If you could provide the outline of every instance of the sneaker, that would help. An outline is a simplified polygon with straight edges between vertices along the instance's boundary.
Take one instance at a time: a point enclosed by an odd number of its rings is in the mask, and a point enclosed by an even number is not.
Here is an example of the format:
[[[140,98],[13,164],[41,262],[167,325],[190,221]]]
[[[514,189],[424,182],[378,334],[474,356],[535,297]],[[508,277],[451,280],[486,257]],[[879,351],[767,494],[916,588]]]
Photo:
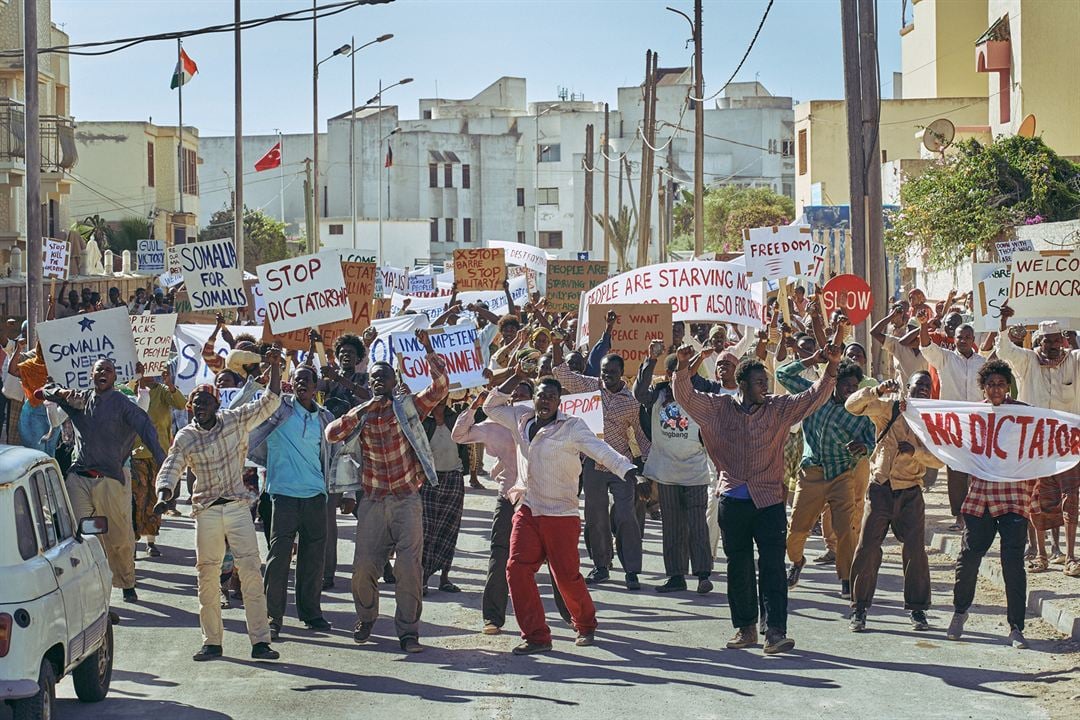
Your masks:
[[[1013,628],[1008,637],[1010,643],[1013,648],[1020,649],[1027,649],[1029,646],[1021,630]]]
[[[278,642],[280,637],[281,625],[281,621],[270,620],[269,626],[271,637],[271,642]]]
[[[528,641],[524,641],[512,649],[512,654],[517,655],[526,655],[552,651],[552,647],[551,643],[533,643]]]
[[[867,614],[865,609],[857,609],[852,612],[849,625],[849,630],[852,632],[863,632],[866,627],[866,620]]]
[[[482,631],[482,634],[487,635],[498,635],[501,631],[501,627],[497,625],[490,621],[485,621]]]
[[[626,572],[625,577],[625,583],[627,590],[634,591],[639,590],[641,586],[638,577],[637,573]]]
[[[280,658],[280,654],[271,648],[270,644],[265,642],[259,642],[261,643],[256,643],[252,646],[251,657],[256,660],[264,661],[269,660],[276,660]]]
[[[793,588],[797,586],[803,569],[806,563],[806,559],[805,557],[798,563],[794,563],[788,572],[787,581],[788,588]]]
[[[787,637],[783,631],[771,629],[767,633],[764,648],[764,653],[768,655],[778,654],[788,652],[794,648],[796,642],[792,639]]]
[[[914,630],[919,631],[925,631],[930,629],[930,627],[925,611],[919,610],[915,610],[910,613],[910,619]]]
[[[713,589],[713,584],[710,579],[706,577],[703,577],[699,579],[696,591],[697,593],[702,595],[710,593]]]
[[[592,585],[601,583],[607,581],[610,577],[609,570],[605,567],[597,567],[588,573],[585,579],[586,585]]]
[[[965,623],[968,617],[967,613],[954,612],[953,616],[948,627],[946,637],[950,640],[960,640],[962,636]]]
[[[227,609],[231,608],[231,601],[227,587],[222,586],[220,592],[221,592],[220,605],[221,609]]]
[[[193,661],[199,662],[222,658],[222,646],[218,645],[212,645],[206,644],[196,653],[192,657]]]
[[[306,629],[314,631],[323,632],[328,631],[332,629],[332,624],[328,621],[321,617],[305,622]]]
[[[757,630],[753,625],[744,627],[738,629],[734,637],[725,644],[728,649],[745,649],[757,645],[758,641],[758,635]]]
[[[814,564],[820,564],[824,565],[835,564],[836,560],[836,556],[833,550],[829,549],[824,553],[816,557],[813,561]]]
[[[841,588],[840,595],[841,599],[850,600],[851,598],[851,589],[850,580],[841,580]]]
[[[688,590],[683,576],[672,576],[663,585],[655,587],[656,592],[661,593],[668,593]]]
[[[136,591],[134,587],[130,588],[123,589],[122,593],[123,597],[123,601],[129,603],[136,603],[139,599]]]
[[[407,653],[413,654],[422,652],[424,648],[419,643],[418,638],[411,636],[407,636],[400,639],[400,646],[403,651]]]
[[[368,622],[358,621],[354,626],[353,637],[355,643],[360,644],[367,642],[371,635],[374,624],[374,622]]]
[[[587,633],[579,633],[575,641],[575,645],[580,647],[591,646],[595,644],[594,632],[589,632]]]
[[[162,556],[162,554],[158,548],[157,548],[155,543],[147,543],[147,550],[149,557],[158,558]]]

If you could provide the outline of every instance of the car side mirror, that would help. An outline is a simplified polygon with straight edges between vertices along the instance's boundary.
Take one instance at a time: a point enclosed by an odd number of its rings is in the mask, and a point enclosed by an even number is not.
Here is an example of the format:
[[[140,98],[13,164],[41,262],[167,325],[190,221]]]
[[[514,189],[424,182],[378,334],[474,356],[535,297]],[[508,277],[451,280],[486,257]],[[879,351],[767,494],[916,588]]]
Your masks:
[[[98,535],[102,535],[107,533],[109,529],[108,517],[103,516],[83,517],[79,522],[79,536]]]

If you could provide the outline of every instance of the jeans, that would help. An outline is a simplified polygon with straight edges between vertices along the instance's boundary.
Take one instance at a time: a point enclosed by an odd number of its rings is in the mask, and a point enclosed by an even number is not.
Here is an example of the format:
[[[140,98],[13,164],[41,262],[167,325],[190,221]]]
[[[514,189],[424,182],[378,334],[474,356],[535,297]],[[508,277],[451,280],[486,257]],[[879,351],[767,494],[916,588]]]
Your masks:
[[[265,572],[264,584],[269,618],[280,624],[286,608],[288,582],[293,543],[298,538],[295,580],[297,618],[306,623],[322,618],[321,593],[326,535],[326,496],[321,494],[308,498],[298,498],[275,494],[271,496],[273,506],[271,536]]]
[[[1024,516],[1011,512],[995,517],[986,510],[981,517],[964,513],[965,526],[963,530],[961,552],[956,563],[954,594],[954,610],[959,613],[966,613],[973,603],[980,564],[996,535],[1000,535],[1000,558],[1007,602],[1007,619],[1011,628],[1023,631],[1025,620],[1027,595],[1024,556],[1026,546],[1028,521]]]
[[[756,625],[759,615],[759,595],[768,628],[786,633],[788,591],[785,572],[786,516],[784,503],[778,503],[757,509],[752,501],[722,497],[719,504],[719,523],[724,551],[727,557],[727,592],[733,627],[740,628]],[[755,579],[754,552],[755,543],[758,551],[758,573]]]
[[[29,402],[24,402],[21,407],[18,425],[22,446],[43,452],[51,456],[55,455],[56,447],[60,437],[60,427],[50,430],[51,426],[44,403],[34,408]],[[42,438],[47,435],[49,437],[43,443]]]

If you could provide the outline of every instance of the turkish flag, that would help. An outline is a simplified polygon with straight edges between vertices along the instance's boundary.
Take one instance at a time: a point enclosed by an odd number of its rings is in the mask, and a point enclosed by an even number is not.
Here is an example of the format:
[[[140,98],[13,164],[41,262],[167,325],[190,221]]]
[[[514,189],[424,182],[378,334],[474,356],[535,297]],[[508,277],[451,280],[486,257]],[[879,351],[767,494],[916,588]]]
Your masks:
[[[281,143],[278,142],[259,160],[255,164],[255,170],[259,172],[276,168],[281,167]]]

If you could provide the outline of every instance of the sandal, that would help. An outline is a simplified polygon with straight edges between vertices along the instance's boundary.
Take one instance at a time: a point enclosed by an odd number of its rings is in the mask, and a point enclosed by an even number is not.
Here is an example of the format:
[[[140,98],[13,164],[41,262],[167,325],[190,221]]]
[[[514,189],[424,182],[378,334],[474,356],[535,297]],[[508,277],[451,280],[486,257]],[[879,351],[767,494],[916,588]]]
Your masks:
[[[460,588],[451,582],[447,582],[440,585],[438,589],[442,592],[451,593],[456,593],[461,592]]]
[[[1080,562],[1074,559],[1066,563],[1062,572],[1067,576],[1076,578],[1080,578]]]
[[[1027,564],[1027,571],[1033,573],[1038,573],[1045,572],[1048,568],[1048,560],[1044,557],[1037,557],[1028,563]]]
[[[1063,554],[1059,552],[1055,552],[1049,559],[1049,563],[1053,565],[1066,565],[1068,562],[1068,558]]]

